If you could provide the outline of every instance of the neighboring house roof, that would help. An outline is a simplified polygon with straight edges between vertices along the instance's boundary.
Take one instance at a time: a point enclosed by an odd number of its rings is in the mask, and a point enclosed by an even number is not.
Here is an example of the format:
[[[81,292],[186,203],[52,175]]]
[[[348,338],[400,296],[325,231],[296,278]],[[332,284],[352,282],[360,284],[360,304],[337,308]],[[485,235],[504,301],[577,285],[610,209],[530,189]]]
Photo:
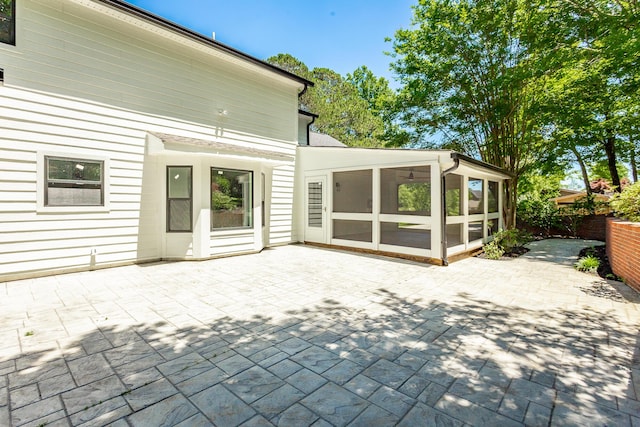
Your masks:
[[[584,191],[579,192],[574,192],[554,198],[549,199],[553,201],[558,205],[571,204],[582,198],[586,197],[587,193]],[[597,194],[593,194],[595,201],[609,201],[612,197],[609,195],[601,194]]]
[[[328,135],[315,132],[309,132],[309,146],[324,147],[348,147],[336,139]]]
[[[560,195],[559,197],[568,196],[570,195],[583,194],[584,192],[585,191],[566,189],[560,189],[559,191]]]
[[[298,82],[306,86],[314,86],[313,82],[296,75],[238,50],[173,22],[121,0],[92,0],[96,2],[110,6],[135,17],[173,32],[197,42],[207,45],[215,49],[226,53],[257,66]]]

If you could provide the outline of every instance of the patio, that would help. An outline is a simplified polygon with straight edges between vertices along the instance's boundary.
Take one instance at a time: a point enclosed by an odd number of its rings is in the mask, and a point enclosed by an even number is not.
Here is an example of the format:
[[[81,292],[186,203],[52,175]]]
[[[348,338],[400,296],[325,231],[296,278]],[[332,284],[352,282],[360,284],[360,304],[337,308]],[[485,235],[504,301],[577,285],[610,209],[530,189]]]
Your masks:
[[[640,425],[640,297],[625,286],[575,271],[572,266],[580,247],[602,243],[573,240],[548,240],[531,243],[531,252],[513,261],[497,261],[469,258],[444,267],[297,245],[280,247],[251,255],[200,262],[148,264],[4,283],[0,285],[0,425],[227,426],[290,426],[543,425]]]

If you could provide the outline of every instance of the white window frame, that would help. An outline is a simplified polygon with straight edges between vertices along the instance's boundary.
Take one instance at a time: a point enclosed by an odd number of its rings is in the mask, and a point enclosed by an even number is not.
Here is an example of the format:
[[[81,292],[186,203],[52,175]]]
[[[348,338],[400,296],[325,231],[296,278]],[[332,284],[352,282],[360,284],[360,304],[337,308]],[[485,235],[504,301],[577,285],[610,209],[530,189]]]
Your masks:
[[[38,213],[101,213],[110,211],[110,158],[103,156],[97,156],[92,154],[60,152],[37,152],[37,180],[36,203]],[[102,162],[103,166],[102,186],[103,200],[103,204],[99,206],[45,206],[46,193],[48,190],[48,180],[46,174],[47,169],[46,166],[47,158],[56,158],[96,162]]]

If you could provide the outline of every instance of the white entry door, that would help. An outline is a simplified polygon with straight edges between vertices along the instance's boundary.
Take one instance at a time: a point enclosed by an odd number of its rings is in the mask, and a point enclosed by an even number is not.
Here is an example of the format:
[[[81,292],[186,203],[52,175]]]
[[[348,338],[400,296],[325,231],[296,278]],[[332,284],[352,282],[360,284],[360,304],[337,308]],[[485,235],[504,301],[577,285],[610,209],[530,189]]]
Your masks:
[[[327,243],[327,190],[326,186],[327,180],[325,176],[319,176],[317,177],[307,177],[305,180],[305,233],[304,240],[317,243]]]

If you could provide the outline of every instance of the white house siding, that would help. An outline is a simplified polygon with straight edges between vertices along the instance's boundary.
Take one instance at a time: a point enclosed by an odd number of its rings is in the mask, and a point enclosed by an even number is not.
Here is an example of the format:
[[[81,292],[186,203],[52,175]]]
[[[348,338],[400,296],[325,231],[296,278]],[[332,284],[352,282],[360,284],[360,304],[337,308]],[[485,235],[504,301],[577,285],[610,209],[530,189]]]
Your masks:
[[[89,1],[21,0],[17,2],[17,46],[0,44],[0,68],[4,69],[5,83],[0,88],[0,279],[32,273],[92,267],[161,258],[167,251],[164,229],[166,164],[177,164],[171,154],[156,156],[145,155],[145,143],[148,132],[160,132],[248,147],[294,156],[297,143],[297,95],[301,84],[271,72],[152,27],[125,15]],[[43,190],[38,173],[38,157],[48,152],[79,158],[97,156],[108,160],[109,201],[107,208],[86,212],[73,208],[60,212],[38,208],[38,193]],[[284,206],[292,204],[293,163],[275,169],[269,222],[275,225],[268,238],[277,243],[291,241],[291,214]],[[200,164],[202,154],[186,151],[180,160],[206,169],[209,165],[229,167],[228,159],[207,153],[207,160]],[[199,251],[206,256],[225,252],[225,238],[215,242],[195,242],[210,250]],[[254,171],[254,186],[259,189],[261,172],[271,176],[269,168],[256,167],[256,159],[247,159],[246,168]],[[193,256],[193,243],[189,236],[180,256]],[[241,247],[255,249],[255,242],[246,245],[248,233]],[[254,221],[259,229],[260,219],[256,210]],[[202,186],[203,198],[209,192]]]

